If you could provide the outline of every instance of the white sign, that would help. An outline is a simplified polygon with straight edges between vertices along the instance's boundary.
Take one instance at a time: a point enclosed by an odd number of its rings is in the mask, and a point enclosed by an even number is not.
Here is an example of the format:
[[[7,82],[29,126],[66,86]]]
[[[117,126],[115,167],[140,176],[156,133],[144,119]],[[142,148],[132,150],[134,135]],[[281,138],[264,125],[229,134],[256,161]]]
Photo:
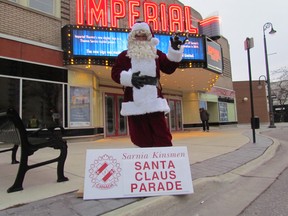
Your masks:
[[[193,187],[187,148],[185,147],[160,147],[156,148],[137,148],[115,149],[87,149],[86,160],[84,190],[84,200],[92,199],[115,198],[141,197],[165,195],[172,195],[189,194],[193,193]]]

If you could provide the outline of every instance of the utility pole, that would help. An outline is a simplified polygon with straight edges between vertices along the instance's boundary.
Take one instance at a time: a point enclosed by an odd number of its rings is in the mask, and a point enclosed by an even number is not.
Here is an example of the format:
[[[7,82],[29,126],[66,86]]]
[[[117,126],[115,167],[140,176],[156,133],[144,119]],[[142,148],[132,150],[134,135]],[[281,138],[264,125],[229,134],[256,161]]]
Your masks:
[[[251,113],[251,124],[253,139],[253,143],[257,142],[256,141],[255,130],[255,124],[254,107],[253,96],[252,79],[251,71],[250,54],[250,49],[254,47],[254,42],[253,38],[248,38],[248,36],[244,42],[244,49],[247,50],[248,63],[249,79],[250,91],[250,95]]]

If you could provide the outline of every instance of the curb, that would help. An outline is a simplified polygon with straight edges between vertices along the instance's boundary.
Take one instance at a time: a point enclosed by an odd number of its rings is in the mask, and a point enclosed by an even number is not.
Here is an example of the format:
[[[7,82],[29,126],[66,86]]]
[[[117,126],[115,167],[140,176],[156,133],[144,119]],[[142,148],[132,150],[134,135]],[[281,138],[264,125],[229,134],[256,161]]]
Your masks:
[[[163,209],[170,209],[175,207],[180,204],[182,204],[188,200],[194,198],[192,193],[191,195],[169,196],[155,197],[151,197],[140,200],[128,205],[115,210],[108,213],[103,214],[103,216],[115,216],[113,215],[122,216],[145,216],[149,215],[154,216],[158,215],[163,216]],[[278,140],[265,136],[273,141],[273,142],[265,151],[262,155],[246,163],[239,167],[234,169],[227,173],[216,176],[210,177],[200,178],[193,181],[194,191],[196,187],[203,187],[203,185],[213,182],[214,183],[222,183],[235,181],[238,177],[244,175],[250,171],[255,169],[272,158],[273,158],[280,144]]]

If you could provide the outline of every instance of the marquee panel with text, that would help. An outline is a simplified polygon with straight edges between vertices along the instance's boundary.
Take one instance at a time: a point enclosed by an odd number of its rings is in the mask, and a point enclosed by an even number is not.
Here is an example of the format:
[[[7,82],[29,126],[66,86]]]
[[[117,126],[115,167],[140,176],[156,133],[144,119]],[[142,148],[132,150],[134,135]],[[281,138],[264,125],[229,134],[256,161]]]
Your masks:
[[[127,40],[129,32],[127,29],[102,28],[68,25],[62,28],[62,47],[64,51],[64,62],[66,65],[71,64],[82,64],[113,65],[115,59],[120,52],[127,49]],[[205,41],[203,36],[189,35],[189,41],[184,45],[185,47],[181,67],[203,67],[206,59],[205,46]],[[159,39],[160,43],[156,47],[165,53],[168,51],[168,46],[171,34],[155,33],[155,37]],[[179,36],[183,40],[185,34]]]

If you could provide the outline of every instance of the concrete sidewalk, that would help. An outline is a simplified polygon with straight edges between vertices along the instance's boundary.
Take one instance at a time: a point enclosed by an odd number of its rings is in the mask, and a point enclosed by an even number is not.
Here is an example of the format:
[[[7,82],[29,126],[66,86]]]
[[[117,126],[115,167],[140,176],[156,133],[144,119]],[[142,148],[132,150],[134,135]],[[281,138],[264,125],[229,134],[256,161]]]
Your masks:
[[[122,148],[135,148],[128,137],[123,138],[109,138],[88,142],[72,142],[68,144],[69,152],[65,167],[65,174],[71,181],[60,183],[55,183],[56,177],[56,166],[51,165],[28,171],[24,183],[24,190],[19,192],[9,194],[5,192],[14,180],[17,170],[17,165],[10,165],[10,154],[1,154],[0,163],[0,171],[1,175],[0,188],[0,216],[5,215],[66,215],[77,216],[81,215],[86,216],[105,215],[144,215],[151,214],[150,210],[157,207],[159,214],[155,213],[152,215],[163,215],[162,209],[167,205],[177,205],[177,202],[181,202],[181,196],[167,196],[144,198],[94,200],[84,201],[77,197],[77,190],[82,191],[84,183],[85,154],[87,149]],[[252,143],[251,139],[252,133],[249,125],[242,125],[237,127],[211,128],[210,133],[199,131],[189,131],[173,133],[173,142],[175,146],[187,146],[188,150],[194,187],[202,183],[210,177],[222,175],[236,169],[252,169],[272,157],[278,146],[277,140],[272,140],[271,138],[260,135],[261,130],[267,130],[267,126],[262,126],[263,129],[257,130],[256,143]],[[42,152],[37,152],[33,160],[36,162],[43,158],[47,158],[56,153],[45,150]],[[193,196],[193,194],[187,196]]]

